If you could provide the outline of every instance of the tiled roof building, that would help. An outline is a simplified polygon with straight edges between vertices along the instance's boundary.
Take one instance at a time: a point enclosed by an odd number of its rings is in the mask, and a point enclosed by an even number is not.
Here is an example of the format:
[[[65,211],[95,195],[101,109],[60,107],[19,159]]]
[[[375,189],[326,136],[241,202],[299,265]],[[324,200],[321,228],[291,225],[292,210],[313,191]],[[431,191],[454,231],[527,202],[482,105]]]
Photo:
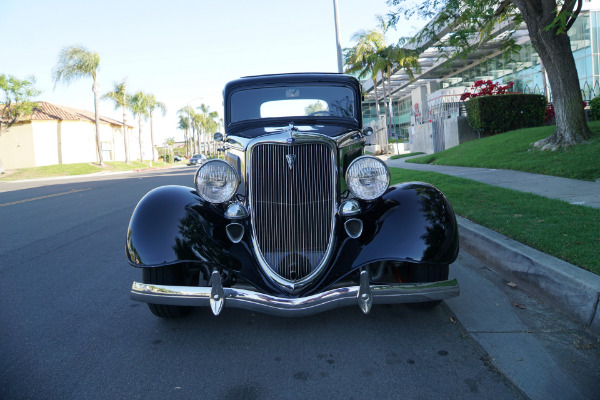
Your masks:
[[[43,101],[39,101],[32,114],[20,117],[10,129],[5,129],[0,136],[0,159],[5,169],[13,169],[49,165],[88,162],[94,162],[98,160],[95,129],[95,117],[94,112],[54,104]],[[125,161],[125,150],[122,122],[105,116],[99,116],[100,140],[103,161]],[[131,159],[136,159],[135,155],[139,155],[139,139],[133,126],[127,125],[127,131],[128,149]],[[144,151],[150,157],[149,152],[145,145]]]

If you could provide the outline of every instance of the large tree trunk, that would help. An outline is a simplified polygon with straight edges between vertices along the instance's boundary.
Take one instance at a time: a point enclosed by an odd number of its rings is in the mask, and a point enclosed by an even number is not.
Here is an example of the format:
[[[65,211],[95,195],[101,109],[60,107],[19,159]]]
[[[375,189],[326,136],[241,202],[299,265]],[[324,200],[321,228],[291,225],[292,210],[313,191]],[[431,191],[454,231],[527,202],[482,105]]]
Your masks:
[[[546,150],[555,150],[559,148],[565,148],[585,141],[590,138],[590,132],[585,119],[585,115],[576,67],[570,44],[570,40],[567,34],[557,34],[555,28],[548,30],[544,29],[555,19],[553,11],[557,4],[547,1],[513,0],[514,4],[518,7],[525,20],[531,41],[539,55],[548,75],[556,117],[556,130],[554,134],[535,143],[534,146]]]
[[[95,121],[96,140],[97,150],[97,154],[100,166],[104,166],[102,154],[101,150],[100,137],[99,123],[98,100],[98,84],[95,79],[92,87],[94,94],[94,99]]]

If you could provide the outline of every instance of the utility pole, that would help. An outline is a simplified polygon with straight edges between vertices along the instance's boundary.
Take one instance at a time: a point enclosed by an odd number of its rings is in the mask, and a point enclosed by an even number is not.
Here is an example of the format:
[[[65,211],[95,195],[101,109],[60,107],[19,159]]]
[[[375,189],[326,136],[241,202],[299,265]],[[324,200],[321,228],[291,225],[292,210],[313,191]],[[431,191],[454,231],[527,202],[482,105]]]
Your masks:
[[[339,27],[338,8],[338,4],[337,0],[333,0],[336,35],[337,54],[338,70],[339,73],[343,73],[343,68],[342,51],[341,44]]]

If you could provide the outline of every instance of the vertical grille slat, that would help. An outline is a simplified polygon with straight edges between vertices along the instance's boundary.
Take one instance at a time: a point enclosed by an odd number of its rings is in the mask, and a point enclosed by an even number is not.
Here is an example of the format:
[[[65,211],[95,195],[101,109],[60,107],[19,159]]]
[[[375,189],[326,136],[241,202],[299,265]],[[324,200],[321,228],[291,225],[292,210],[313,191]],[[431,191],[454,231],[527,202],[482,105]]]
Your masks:
[[[292,282],[301,280],[317,270],[324,260],[331,241],[335,204],[334,159],[332,151],[326,144],[319,143],[292,145],[267,143],[257,145],[252,149],[250,174],[249,178],[250,192],[251,219],[255,241],[260,256],[271,270],[282,278]],[[287,155],[291,155],[295,158],[292,169],[288,164]]]

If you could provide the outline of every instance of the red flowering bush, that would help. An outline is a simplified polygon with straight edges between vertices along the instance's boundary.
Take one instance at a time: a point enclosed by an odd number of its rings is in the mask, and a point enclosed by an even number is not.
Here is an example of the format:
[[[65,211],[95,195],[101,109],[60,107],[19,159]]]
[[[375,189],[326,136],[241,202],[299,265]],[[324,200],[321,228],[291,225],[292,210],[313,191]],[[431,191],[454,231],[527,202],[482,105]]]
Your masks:
[[[460,99],[462,101],[477,97],[483,96],[487,96],[505,94],[510,93],[509,90],[514,86],[514,82],[510,82],[506,85],[501,85],[497,82],[495,83],[490,80],[479,80],[475,81],[471,88],[474,92],[467,92],[463,93]]]

